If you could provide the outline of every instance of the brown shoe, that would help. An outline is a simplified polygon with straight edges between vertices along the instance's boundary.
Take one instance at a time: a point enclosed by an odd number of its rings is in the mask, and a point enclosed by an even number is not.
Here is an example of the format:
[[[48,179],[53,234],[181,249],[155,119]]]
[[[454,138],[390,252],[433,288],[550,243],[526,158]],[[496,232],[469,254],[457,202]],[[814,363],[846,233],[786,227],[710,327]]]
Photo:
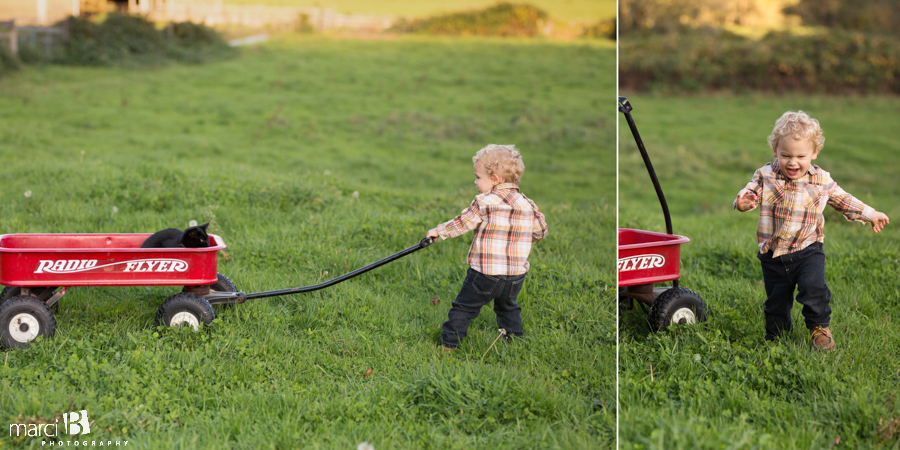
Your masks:
[[[441,345],[441,350],[443,350],[445,352],[455,352],[456,350],[456,348],[452,348]]]
[[[832,335],[828,327],[817,326],[816,328],[812,329],[810,337],[813,342],[814,347],[819,350],[827,352],[832,351],[835,347],[835,343]]]

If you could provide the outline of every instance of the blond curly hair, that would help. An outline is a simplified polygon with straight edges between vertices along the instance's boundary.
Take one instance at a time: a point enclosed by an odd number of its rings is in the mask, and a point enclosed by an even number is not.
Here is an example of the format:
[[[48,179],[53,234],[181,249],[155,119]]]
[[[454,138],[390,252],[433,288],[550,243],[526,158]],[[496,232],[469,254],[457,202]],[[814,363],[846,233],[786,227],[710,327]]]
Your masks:
[[[490,144],[477,152],[472,159],[474,165],[480,163],[490,177],[498,175],[502,182],[507,182],[519,184],[525,167],[520,154],[514,145],[506,145]]]
[[[785,137],[790,137],[797,140],[809,139],[815,146],[816,151],[819,151],[824,145],[825,140],[822,129],[818,121],[801,110],[796,112],[790,111],[784,113],[776,122],[773,131],[768,137],[768,143],[773,150],[777,149],[778,144],[781,139]]]

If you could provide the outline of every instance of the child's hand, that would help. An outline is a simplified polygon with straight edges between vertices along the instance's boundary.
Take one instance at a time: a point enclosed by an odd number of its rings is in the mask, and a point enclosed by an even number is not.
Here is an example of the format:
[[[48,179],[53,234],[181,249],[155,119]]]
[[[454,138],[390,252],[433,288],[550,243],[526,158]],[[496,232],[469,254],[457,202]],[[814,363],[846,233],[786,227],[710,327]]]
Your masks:
[[[436,228],[432,228],[432,229],[428,231],[426,237],[429,237],[434,238],[435,241],[440,240],[439,237],[440,237],[438,232]]]
[[[871,221],[873,231],[876,233],[880,232],[884,227],[885,225],[889,223],[889,218],[883,213],[876,211],[873,215]]]
[[[751,210],[755,206],[758,201],[758,196],[753,192],[749,190],[746,190],[738,195],[735,205],[739,211],[744,212]]]

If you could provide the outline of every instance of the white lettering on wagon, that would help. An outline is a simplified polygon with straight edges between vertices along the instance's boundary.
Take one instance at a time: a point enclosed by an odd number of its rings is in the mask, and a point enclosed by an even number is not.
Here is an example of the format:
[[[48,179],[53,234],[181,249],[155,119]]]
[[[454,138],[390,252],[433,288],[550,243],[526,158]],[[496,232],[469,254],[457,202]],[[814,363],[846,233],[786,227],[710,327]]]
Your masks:
[[[663,267],[665,263],[665,257],[658,254],[645,254],[618,259],[618,272],[623,272],[635,270],[642,270]]]
[[[174,259],[144,259],[140,260],[123,261],[97,266],[98,260],[40,260],[37,268],[33,273],[44,273],[65,274],[83,272],[109,267],[124,265],[122,272],[185,272],[188,268],[188,263],[182,260]]]

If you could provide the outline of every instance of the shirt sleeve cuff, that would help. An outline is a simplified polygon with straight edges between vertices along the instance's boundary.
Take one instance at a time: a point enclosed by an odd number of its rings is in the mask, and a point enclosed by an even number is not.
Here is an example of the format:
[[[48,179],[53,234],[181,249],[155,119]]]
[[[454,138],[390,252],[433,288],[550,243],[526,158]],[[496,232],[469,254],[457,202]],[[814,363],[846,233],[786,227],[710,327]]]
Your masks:
[[[875,212],[874,208],[870,207],[871,206],[865,205],[860,215],[864,222],[871,222],[873,216]]]
[[[436,229],[441,240],[445,240],[450,238],[452,237],[447,230],[446,225],[446,223],[442,223],[437,226]]]

